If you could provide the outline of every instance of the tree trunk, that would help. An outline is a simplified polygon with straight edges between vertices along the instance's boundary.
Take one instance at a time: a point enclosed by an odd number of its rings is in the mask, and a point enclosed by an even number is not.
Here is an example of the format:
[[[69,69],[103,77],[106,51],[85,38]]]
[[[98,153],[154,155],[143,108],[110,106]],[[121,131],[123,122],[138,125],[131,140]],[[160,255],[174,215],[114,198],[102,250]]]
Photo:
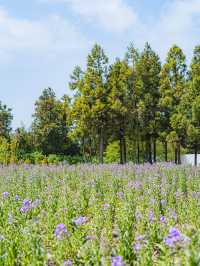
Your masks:
[[[148,138],[146,142],[146,149],[147,163],[148,161],[151,165],[152,163],[152,149],[151,140],[150,136],[146,137]]]
[[[140,144],[138,139],[137,144],[137,163],[140,164]]]
[[[103,164],[103,160],[104,146],[104,141],[103,130],[101,127],[100,131],[99,140],[99,163],[102,164]]]
[[[127,156],[126,147],[126,139],[124,135],[123,142],[123,144],[124,148],[123,146],[124,154],[124,162],[126,165],[127,160]]]
[[[194,165],[197,166],[197,162],[198,152],[197,145],[195,145],[194,153],[195,151],[194,160]]]
[[[126,143],[124,131],[123,129],[120,129],[120,164],[125,164],[126,162]]]
[[[157,149],[156,144],[156,138],[154,138],[153,145],[154,146],[153,151],[153,158],[155,164],[156,162],[157,152],[156,147]]]
[[[177,147],[175,147],[175,164],[177,164]]]
[[[178,164],[181,164],[181,148],[180,143],[178,143],[177,152],[177,160]]]
[[[167,163],[168,159],[168,144],[166,140],[164,144],[165,156],[165,160]]]

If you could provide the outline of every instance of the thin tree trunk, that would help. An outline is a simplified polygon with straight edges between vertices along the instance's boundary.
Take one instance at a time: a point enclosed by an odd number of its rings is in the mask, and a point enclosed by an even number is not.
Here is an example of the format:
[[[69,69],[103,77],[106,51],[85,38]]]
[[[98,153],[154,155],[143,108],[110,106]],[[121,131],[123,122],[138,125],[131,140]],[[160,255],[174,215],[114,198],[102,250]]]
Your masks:
[[[127,154],[126,149],[127,151],[126,146],[126,139],[124,134],[123,139],[123,145],[124,157],[124,161],[125,165],[127,161]]]
[[[181,148],[180,143],[178,143],[177,154],[178,165],[179,164],[181,164]]]
[[[166,140],[164,144],[165,154],[165,160],[167,163],[168,159],[168,144]]]
[[[177,147],[175,147],[175,164],[177,164]]]
[[[154,146],[153,150],[154,154],[153,152],[153,158],[155,164],[156,162],[157,152],[156,147],[157,149],[156,144],[156,138],[154,138],[153,145]]]
[[[197,145],[195,145],[195,150],[194,148],[195,152],[194,161],[194,165],[197,166],[197,162],[198,152]]]
[[[147,141],[147,160],[151,165],[152,163],[152,144],[151,146],[152,142],[151,144],[151,138],[149,137]]]
[[[126,162],[126,143],[124,131],[123,129],[120,129],[120,164],[125,164]]]
[[[103,130],[101,127],[100,132],[100,134],[99,139],[100,137],[99,142],[99,163],[102,164],[103,164],[103,160],[104,146],[104,141]]]
[[[137,163],[140,164],[140,144],[138,139],[137,144]]]
[[[120,136],[120,164],[123,164],[123,160],[122,149],[122,138]]]

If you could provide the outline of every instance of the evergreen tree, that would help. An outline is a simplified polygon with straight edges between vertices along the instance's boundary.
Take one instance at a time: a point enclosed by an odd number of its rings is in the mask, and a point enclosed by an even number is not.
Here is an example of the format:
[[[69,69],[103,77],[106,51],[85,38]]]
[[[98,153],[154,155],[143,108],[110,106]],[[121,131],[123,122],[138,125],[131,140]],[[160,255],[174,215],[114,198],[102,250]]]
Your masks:
[[[131,75],[131,70],[126,62],[117,60],[110,68],[108,79],[109,93],[109,102],[111,122],[113,133],[116,135],[120,142],[120,163],[122,164],[126,163],[126,131],[130,120],[129,111],[130,106],[129,89],[129,79]]]
[[[42,94],[36,102],[35,107],[34,121],[32,127],[36,147],[40,150],[46,155],[51,154],[65,154],[67,148],[69,144],[69,140],[67,138],[68,131],[67,122],[67,115],[66,110],[68,110],[68,106],[69,102],[59,100],[58,101],[54,92],[51,88],[43,90]]]
[[[99,162],[103,164],[103,157],[108,118],[107,97],[108,92],[107,83],[108,59],[103,50],[98,44],[95,44],[91,52],[88,56],[87,61],[87,70],[83,73],[80,68],[76,68],[72,75],[70,84],[71,88],[76,90],[76,95],[73,110],[76,128],[83,137],[83,141],[85,140],[84,136],[90,132],[93,140],[96,140],[96,135],[98,139],[97,141],[99,148]]]
[[[146,143],[146,160],[151,163],[156,160],[156,140],[158,136],[158,117],[157,119],[158,112],[159,92],[160,72],[161,68],[161,64],[158,55],[153,51],[148,43],[147,43],[140,57],[139,61],[137,65],[138,85],[138,91],[137,91],[139,99],[137,106],[138,117],[139,121],[139,128],[143,128],[143,137]],[[154,148],[153,151],[154,155],[152,159],[152,143]]]
[[[180,102],[182,96],[185,90],[186,74],[187,68],[186,70],[185,56],[180,48],[174,45],[169,51],[164,66],[162,67],[160,83],[160,92],[161,96],[160,103],[161,112],[162,130],[162,137],[163,135],[167,147],[167,139],[172,140],[175,144],[175,162],[180,164],[180,147],[182,139],[182,131],[179,127],[182,119],[179,114],[177,117],[177,112],[178,112],[177,108]],[[167,148],[166,149],[166,160],[167,158]]]
[[[12,110],[5,105],[0,101],[0,137],[3,137],[8,138],[11,131],[11,124],[13,117],[11,113]]]

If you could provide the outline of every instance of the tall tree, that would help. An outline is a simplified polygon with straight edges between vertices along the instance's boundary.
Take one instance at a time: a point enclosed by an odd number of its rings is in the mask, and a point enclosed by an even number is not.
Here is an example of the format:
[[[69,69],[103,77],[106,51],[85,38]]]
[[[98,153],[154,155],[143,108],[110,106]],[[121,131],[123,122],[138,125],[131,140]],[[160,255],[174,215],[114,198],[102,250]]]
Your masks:
[[[179,108],[181,113],[185,118],[187,122],[186,130],[187,136],[187,143],[188,147],[193,149],[194,151],[194,164],[197,165],[197,157],[198,151],[200,147],[200,45],[199,45],[194,48],[194,53],[189,71],[189,77],[184,95],[182,96],[180,104],[180,108]]]
[[[5,105],[0,101],[0,137],[3,137],[8,138],[11,131],[11,124],[13,117],[11,113],[12,110]]]
[[[34,121],[32,127],[35,139],[36,146],[46,155],[51,154],[65,154],[67,148],[69,144],[69,140],[67,138],[68,131],[67,122],[67,115],[66,111],[68,110],[68,106],[69,102],[60,100],[57,100],[55,93],[51,88],[43,90],[42,94],[36,102],[35,107]]]
[[[140,93],[139,93],[141,86],[140,88],[141,83],[137,73],[137,66],[139,61],[140,55],[138,51],[134,46],[132,42],[129,46],[127,51],[125,55],[125,60],[127,63],[131,71],[131,74],[128,81],[128,92],[129,102],[128,100],[129,106],[128,105],[129,112],[129,116],[128,135],[129,139],[134,147],[132,147],[132,151],[134,154],[132,155],[132,159],[134,159],[139,165],[140,161],[140,154],[141,146],[140,148],[141,136],[141,130],[138,116],[137,107],[140,97]]]
[[[109,95],[109,101],[111,122],[113,133],[119,138],[120,144],[120,163],[122,164],[126,163],[126,132],[128,125],[129,120],[130,122],[129,109],[130,105],[129,90],[129,81],[131,74],[131,70],[128,65],[125,61],[116,60],[116,61],[110,68],[108,79],[108,85],[110,90]]]
[[[76,68],[71,78],[71,88],[76,90],[76,94],[73,111],[75,115],[75,122],[77,129],[85,135],[90,132],[94,140],[96,135],[98,139],[97,141],[99,148],[99,162],[103,164],[103,157],[105,141],[105,136],[106,136],[108,116],[107,99],[108,90],[107,83],[108,59],[100,45],[95,44],[91,52],[88,56],[87,61],[87,68],[84,73],[80,68]]]
[[[162,126],[162,134],[164,135],[166,146],[167,147],[167,140],[171,137],[172,141],[175,141],[175,162],[180,164],[180,155],[181,135],[178,134],[181,132],[179,127],[180,123],[180,116],[177,116],[177,107],[180,103],[181,97],[184,92],[185,88],[186,74],[187,68],[186,70],[185,56],[180,48],[175,45],[169,50],[167,56],[166,61],[162,68],[161,74],[160,87],[160,92],[161,96],[160,101],[161,114]],[[167,160],[167,153],[165,156]],[[166,153],[168,152],[166,147]]]
[[[151,163],[156,160],[156,141],[158,134],[157,130],[158,126],[157,123],[158,121],[157,116],[158,112],[159,92],[159,86],[161,65],[160,60],[158,56],[152,49],[148,43],[146,43],[145,47],[140,57],[139,61],[137,65],[137,74],[139,79],[138,82],[138,94],[139,100],[137,105],[137,109],[139,121],[139,127],[143,129],[143,136],[146,142],[146,160]],[[154,155],[152,159],[152,143],[154,148],[153,151]]]

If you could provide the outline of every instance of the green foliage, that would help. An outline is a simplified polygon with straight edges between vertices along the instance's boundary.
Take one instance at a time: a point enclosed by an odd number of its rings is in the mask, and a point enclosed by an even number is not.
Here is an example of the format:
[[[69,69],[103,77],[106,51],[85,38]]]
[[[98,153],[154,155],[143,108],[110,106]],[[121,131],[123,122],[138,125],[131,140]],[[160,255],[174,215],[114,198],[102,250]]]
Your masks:
[[[115,141],[110,143],[109,143],[106,148],[105,155],[105,162],[107,163],[111,163],[118,162],[119,160],[119,151],[120,153],[119,147],[120,149],[119,145],[119,141]]]
[[[0,102],[0,137],[3,137],[8,138],[9,136],[9,134],[11,130],[11,122],[13,117],[11,113],[11,109],[9,108],[7,108],[7,106],[2,104],[1,100]]]
[[[136,163],[148,162],[153,163],[161,159],[166,161],[174,159],[175,163],[180,163],[181,152],[194,150],[196,157],[200,146],[200,45],[195,47],[190,67],[187,69],[185,56],[181,48],[175,45],[171,47],[162,66],[159,57],[147,42],[142,51],[138,51],[131,42],[122,60],[118,58],[109,66],[109,59],[100,45],[95,44],[87,57],[86,67],[82,70],[78,65],[73,71],[69,85],[74,94],[72,100],[65,94],[61,99],[57,98],[54,90],[50,88],[44,89],[41,95],[35,103],[34,121],[30,130],[26,130],[24,127],[18,128],[15,132],[11,132],[11,123],[12,117],[11,110],[0,102],[0,119],[1,155],[0,162],[4,164],[21,162],[34,163],[58,164],[63,161],[70,163],[89,162],[102,163],[105,156],[105,162],[119,162],[123,164],[130,160]]]

